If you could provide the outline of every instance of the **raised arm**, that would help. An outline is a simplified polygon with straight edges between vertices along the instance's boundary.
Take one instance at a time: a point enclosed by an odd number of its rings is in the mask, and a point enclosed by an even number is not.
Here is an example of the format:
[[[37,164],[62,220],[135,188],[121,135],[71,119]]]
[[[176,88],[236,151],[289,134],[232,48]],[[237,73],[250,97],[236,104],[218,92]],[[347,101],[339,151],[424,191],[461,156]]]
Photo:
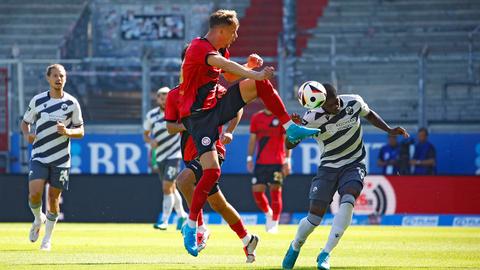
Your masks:
[[[407,137],[408,139],[409,135],[407,132],[404,128],[400,127],[391,128],[375,111],[371,110],[370,111],[365,117],[371,124],[380,129],[386,132],[390,135],[403,135],[406,139]]]
[[[237,78],[246,78],[254,80],[261,80],[270,79],[274,74],[274,68],[269,66],[264,68],[263,70],[258,72],[250,69],[226,58],[217,54],[209,55],[207,59],[207,63],[212,66],[214,66],[223,70],[227,73],[234,75],[239,77]],[[229,75],[231,78],[235,78],[233,76]]]
[[[263,65],[263,60],[259,55],[255,54],[251,54],[248,58],[247,63],[246,62],[243,66],[248,69],[251,70],[255,68],[260,67]],[[240,76],[232,73],[227,72],[223,74],[223,76],[228,82],[232,82],[241,79],[243,79],[244,78]]]

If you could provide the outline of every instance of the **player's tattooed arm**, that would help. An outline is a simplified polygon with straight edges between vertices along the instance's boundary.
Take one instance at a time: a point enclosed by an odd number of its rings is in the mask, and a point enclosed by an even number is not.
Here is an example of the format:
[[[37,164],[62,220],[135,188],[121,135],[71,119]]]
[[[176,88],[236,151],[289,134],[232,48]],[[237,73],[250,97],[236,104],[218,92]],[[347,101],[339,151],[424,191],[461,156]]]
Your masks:
[[[406,138],[410,137],[408,133],[404,128],[400,127],[391,128],[375,111],[371,110],[370,111],[365,117],[371,124],[380,129],[386,132],[390,135],[402,135]]]
[[[255,71],[228,59],[220,55],[214,54],[216,55],[209,55],[207,59],[207,63],[212,66],[214,66],[221,69],[227,73],[230,73],[240,77],[241,78],[246,78],[254,80],[261,80],[270,79],[274,74],[274,68],[269,66],[266,67],[260,71]]]

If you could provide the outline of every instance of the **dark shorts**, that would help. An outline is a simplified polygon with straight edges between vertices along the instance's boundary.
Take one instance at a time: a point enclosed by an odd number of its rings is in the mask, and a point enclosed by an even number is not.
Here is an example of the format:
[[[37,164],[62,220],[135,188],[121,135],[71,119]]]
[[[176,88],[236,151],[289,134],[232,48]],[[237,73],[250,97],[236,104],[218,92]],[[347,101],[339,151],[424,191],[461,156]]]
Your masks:
[[[266,165],[259,164],[255,166],[254,172],[254,176],[252,179],[252,185],[263,184],[263,185],[272,184],[277,184],[282,185],[284,176],[283,177],[282,168],[283,166],[279,164],[267,165]]]
[[[166,159],[157,164],[158,168],[158,172],[160,180],[165,181],[173,182],[176,178],[179,172],[180,168],[180,159]]]
[[[53,187],[63,190],[68,190],[70,168],[62,168],[45,164],[35,160],[30,161],[29,181],[39,179],[43,179]]]
[[[358,163],[350,164],[338,169],[325,167],[319,167],[317,174],[312,180],[309,196],[309,200],[317,200],[329,203],[331,202],[336,191],[340,189],[345,185],[352,181],[357,181],[363,188],[363,181],[366,174],[366,169],[364,164]]]
[[[193,160],[185,164],[186,168],[188,168],[193,171],[196,181],[195,180],[195,185],[196,185],[202,176],[203,172],[203,169],[199,161],[197,160]],[[220,188],[218,183],[217,181],[210,191],[208,195],[210,196],[220,191]],[[223,159],[220,158],[219,160],[220,162],[220,166],[223,162]]]
[[[241,96],[239,84],[232,85],[234,86],[229,87],[225,95],[220,99],[218,101],[217,105],[211,110],[193,113],[188,117],[182,119],[182,122],[192,137],[198,152],[198,156],[200,156],[204,153],[215,150],[215,142],[219,139],[218,127],[223,125],[235,117],[240,109],[244,107],[245,103]]]

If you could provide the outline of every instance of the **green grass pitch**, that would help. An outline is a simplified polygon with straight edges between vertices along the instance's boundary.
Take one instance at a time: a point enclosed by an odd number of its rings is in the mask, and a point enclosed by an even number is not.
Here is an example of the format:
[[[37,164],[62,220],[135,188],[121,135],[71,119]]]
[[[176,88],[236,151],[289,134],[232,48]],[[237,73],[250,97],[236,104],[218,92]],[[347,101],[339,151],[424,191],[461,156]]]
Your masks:
[[[57,224],[52,243],[52,252],[43,252],[39,250],[43,230],[37,243],[30,243],[28,239],[29,223],[0,223],[0,269],[59,269],[63,270],[76,269],[279,269],[286,250],[296,231],[296,225],[284,225],[280,227],[280,233],[276,235],[265,234],[262,226],[248,226],[250,232],[258,233],[261,238],[257,251],[257,261],[253,264],[246,265],[241,243],[227,225],[209,225],[212,234],[207,247],[197,258],[192,257],[184,250],[180,233],[172,227],[167,231],[154,230],[150,224],[93,224],[61,223]],[[394,227],[374,226],[368,227],[354,226],[349,228],[339,245],[332,255],[331,261],[332,269],[480,269],[480,228],[446,228]],[[329,230],[329,226],[320,226],[309,238],[302,250],[295,269],[316,269],[316,256],[325,242]]]

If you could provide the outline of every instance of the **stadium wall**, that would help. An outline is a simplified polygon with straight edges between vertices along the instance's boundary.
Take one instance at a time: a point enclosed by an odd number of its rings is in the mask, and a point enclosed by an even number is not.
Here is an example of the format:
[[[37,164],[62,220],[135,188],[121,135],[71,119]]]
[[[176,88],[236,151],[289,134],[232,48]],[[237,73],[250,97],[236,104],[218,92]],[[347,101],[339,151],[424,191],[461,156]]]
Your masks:
[[[447,225],[452,226],[480,226],[480,184],[480,177],[472,176],[397,176],[393,177],[377,176],[367,176],[364,189],[356,204],[353,224],[375,224],[419,226]],[[161,207],[162,194],[160,182],[156,175],[72,175],[70,179],[70,190],[63,194],[61,219],[68,222],[154,222]],[[26,175],[5,175],[0,175],[0,222],[26,222],[32,219],[27,200],[28,188]],[[221,178],[220,186],[227,199],[243,215],[246,222],[250,224],[261,224],[265,222],[264,215],[259,214],[251,193],[251,175],[226,175]],[[308,195],[311,179],[311,175],[292,175],[286,179],[284,187],[284,213],[281,218],[282,224],[295,224],[304,216],[308,208]],[[208,213],[207,219],[209,223],[222,223],[221,219],[217,214]],[[331,213],[336,213],[338,206],[338,197],[335,197],[331,207]],[[329,225],[332,216],[328,214],[323,222]],[[212,211],[207,206],[207,213]]]
[[[140,174],[149,173],[147,158],[148,152],[148,146],[143,142],[141,134],[89,134],[88,130],[83,140],[72,140],[72,173],[103,174]],[[446,133],[440,134],[431,134],[428,139],[436,146],[437,160],[437,172],[441,175],[480,175],[480,133],[466,133],[462,134]],[[293,172],[297,174],[315,174],[320,155],[317,144],[312,140],[306,140],[293,150],[292,157]],[[246,167],[246,154],[248,142],[248,134],[236,135],[232,143],[227,146],[227,159],[222,168],[224,174],[247,174]],[[376,164],[378,153],[382,145],[386,143],[387,136],[383,134],[365,134],[364,138],[367,155],[366,162],[368,174],[381,174],[380,168]],[[10,156],[12,160],[20,160],[19,134],[14,134],[11,138],[11,151]],[[10,173],[21,173],[19,162],[11,162]]]

